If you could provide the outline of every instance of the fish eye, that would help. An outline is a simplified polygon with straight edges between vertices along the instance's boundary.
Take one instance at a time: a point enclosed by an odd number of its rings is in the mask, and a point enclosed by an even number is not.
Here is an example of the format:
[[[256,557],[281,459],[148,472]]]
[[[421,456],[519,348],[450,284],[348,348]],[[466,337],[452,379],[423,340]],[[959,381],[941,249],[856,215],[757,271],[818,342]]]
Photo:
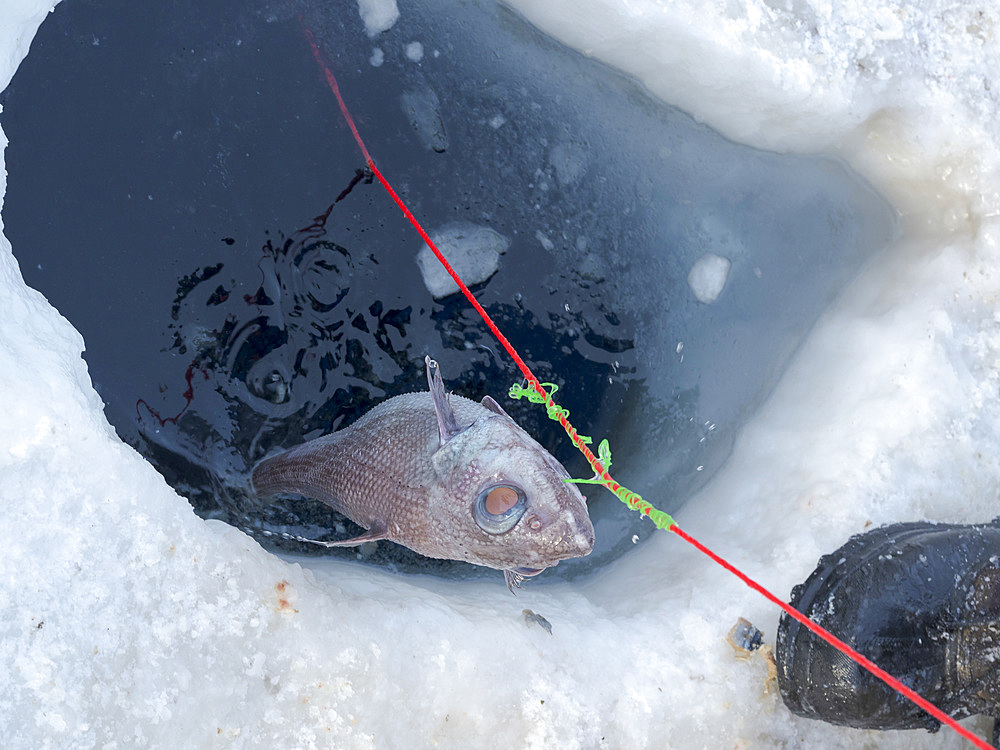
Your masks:
[[[473,509],[473,513],[476,523],[487,533],[496,535],[508,532],[516,525],[523,515],[527,507],[526,496],[523,490],[513,485],[507,484],[494,484],[484,488],[479,495]]]

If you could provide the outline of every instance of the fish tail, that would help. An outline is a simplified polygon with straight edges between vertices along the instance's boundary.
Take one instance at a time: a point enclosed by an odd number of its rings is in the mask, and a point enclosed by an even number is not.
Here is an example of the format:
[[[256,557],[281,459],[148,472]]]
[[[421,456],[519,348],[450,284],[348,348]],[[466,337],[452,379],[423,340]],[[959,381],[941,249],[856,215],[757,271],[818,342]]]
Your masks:
[[[300,463],[290,459],[286,454],[281,454],[262,461],[253,469],[251,480],[253,491],[259,496],[269,496],[289,492],[299,492],[295,488],[301,485],[302,476],[299,470],[306,468]]]
[[[306,494],[312,489],[315,482],[316,466],[317,462],[315,441],[262,460],[253,470],[251,479],[253,491],[260,496],[268,496],[285,493]]]
[[[308,442],[260,461],[253,470],[251,477],[252,490],[258,496],[267,497],[279,494],[293,494],[309,496],[327,503],[340,512],[346,512],[331,483],[334,478],[329,471],[325,470],[325,465],[346,433],[338,432]]]

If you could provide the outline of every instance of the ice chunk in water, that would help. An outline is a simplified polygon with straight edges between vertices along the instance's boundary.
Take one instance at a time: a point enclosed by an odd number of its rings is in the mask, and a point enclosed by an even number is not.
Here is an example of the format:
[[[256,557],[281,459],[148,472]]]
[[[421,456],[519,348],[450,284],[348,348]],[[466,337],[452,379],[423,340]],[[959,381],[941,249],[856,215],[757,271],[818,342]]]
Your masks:
[[[418,41],[414,41],[405,45],[405,53],[408,59],[413,62],[419,62],[423,59],[424,53],[423,45]]]
[[[421,143],[426,149],[441,153],[447,150],[449,141],[440,109],[440,102],[436,93],[430,88],[409,90],[401,95],[400,100],[403,110],[412,127],[416,131]]]
[[[586,151],[580,144],[573,142],[565,142],[555,145],[549,155],[549,160],[555,170],[557,179],[561,186],[571,185],[579,181],[586,171]]]
[[[359,12],[369,38],[373,38],[392,27],[399,18],[399,11],[395,0],[358,0]]]
[[[486,227],[464,222],[448,224],[430,237],[466,284],[470,286],[488,280],[498,269],[500,255],[506,251],[509,241],[506,237]],[[445,270],[428,246],[424,245],[416,256],[426,288],[436,300],[460,291],[458,286]]]
[[[731,260],[711,253],[707,253],[695,262],[687,278],[689,287],[699,302],[706,304],[713,303],[720,295],[725,285],[731,266]]]

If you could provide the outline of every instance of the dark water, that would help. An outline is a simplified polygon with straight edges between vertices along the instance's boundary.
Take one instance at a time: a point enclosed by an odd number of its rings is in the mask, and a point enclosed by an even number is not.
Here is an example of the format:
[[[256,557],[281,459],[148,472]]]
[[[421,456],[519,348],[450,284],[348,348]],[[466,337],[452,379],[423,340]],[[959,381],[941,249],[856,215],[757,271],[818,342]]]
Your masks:
[[[463,298],[431,299],[414,264],[420,240],[377,183],[365,179],[362,160],[303,38],[309,27],[335,68],[342,90],[378,165],[430,232],[458,220],[490,228],[511,240],[497,273],[473,291],[538,375],[561,386],[559,398],[582,433],[611,439],[617,478],[663,509],[674,510],[722,465],[739,428],[764,398],[816,318],[868,258],[895,235],[895,218],[887,204],[835,161],[764,153],[730,143],[676,110],[653,102],[631,81],[545,38],[494,2],[408,2],[393,29],[368,39],[354,3],[74,0],[60,4],[43,25],[18,73],[1,97],[9,183],[2,218],[27,282],[41,291],[85,335],[87,362],[111,423],[206,517],[220,518],[248,531],[274,550],[316,551],[265,532],[323,537],[352,526],[318,503],[288,500],[265,505],[247,495],[248,469],[263,455],[347,425],[385,397],[424,388],[423,355],[434,355],[454,392],[478,399],[489,392],[577,476],[589,475],[583,460],[541,408],[503,398],[519,375]],[[590,559],[563,564],[543,577],[572,576],[623,554],[653,528],[601,490],[587,488],[599,541]],[[723,295],[711,306],[696,302],[685,278],[705,251],[728,257],[733,265]],[[399,569],[472,576],[473,566],[427,560],[385,543],[367,559]],[[403,47],[414,40],[424,45],[420,63],[407,59]],[[369,61],[377,46],[385,56],[378,68]],[[352,549],[321,553],[356,557]]]

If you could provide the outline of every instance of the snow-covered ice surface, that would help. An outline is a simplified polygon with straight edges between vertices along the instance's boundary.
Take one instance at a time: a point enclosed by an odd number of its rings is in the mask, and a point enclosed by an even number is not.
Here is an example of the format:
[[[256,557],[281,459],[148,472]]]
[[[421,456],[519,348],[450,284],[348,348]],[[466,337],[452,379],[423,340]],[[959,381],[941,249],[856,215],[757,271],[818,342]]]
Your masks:
[[[0,566],[0,747],[691,747],[958,748],[964,744],[949,733],[862,733],[797,719],[783,708],[761,660],[737,661],[723,638],[738,616],[748,617],[772,641],[778,612],[671,535],[663,535],[584,581],[524,590],[516,601],[496,583],[405,578],[340,562],[306,569],[276,558],[231,526],[201,520],[107,424],[81,357],[83,340],[39,295],[24,286],[8,241],[0,241],[0,400],[0,531],[6,543]],[[817,559],[869,523],[921,518],[971,523],[997,516],[1000,436],[1000,354],[997,117],[992,71],[1000,69],[995,7],[927,2],[915,7],[879,2],[777,4],[638,0],[519,0],[516,7],[542,29],[631,73],[656,93],[737,140],[772,149],[833,150],[870,179],[903,213],[903,238],[874,261],[822,319],[766,405],[744,430],[725,469],[677,516],[684,527],[783,595],[811,571]],[[49,3],[0,2],[0,87],[9,81]],[[552,636],[522,619],[527,606],[552,623]],[[655,488],[635,487],[656,502]]]

